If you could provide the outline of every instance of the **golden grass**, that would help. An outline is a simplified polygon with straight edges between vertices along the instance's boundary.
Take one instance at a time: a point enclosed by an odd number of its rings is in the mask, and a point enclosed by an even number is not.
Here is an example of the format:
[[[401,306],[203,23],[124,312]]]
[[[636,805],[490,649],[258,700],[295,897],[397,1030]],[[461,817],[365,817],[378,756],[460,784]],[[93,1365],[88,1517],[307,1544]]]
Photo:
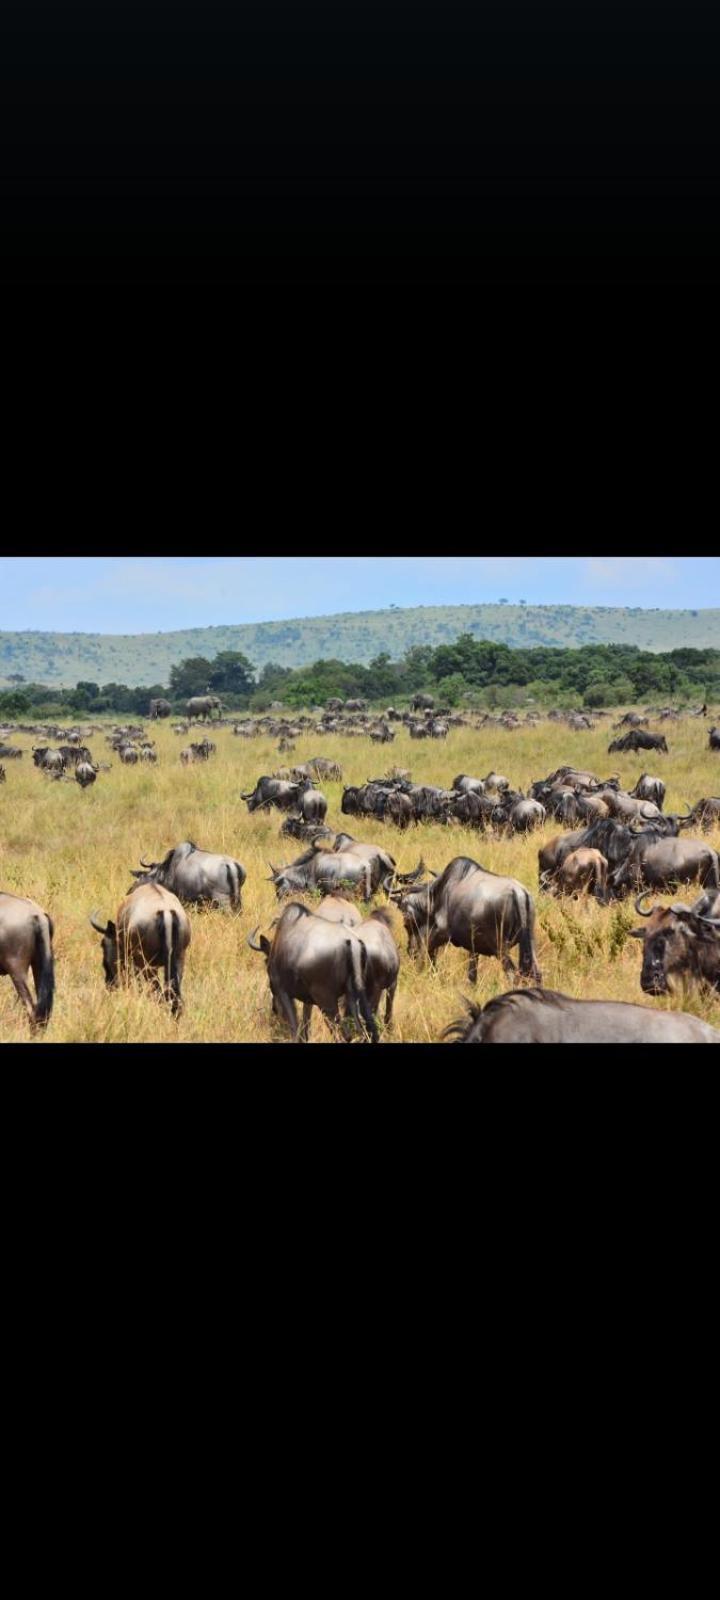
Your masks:
[[[263,774],[319,754],[341,762],[345,783],[361,783],[395,763],[412,770],[413,779],[448,786],[461,771],[481,776],[494,767],[520,789],[565,763],[588,767],[603,778],[615,772],[629,789],[645,769],[664,778],[668,788],[665,809],[684,811],[689,802],[720,791],[720,757],[707,750],[707,722],[699,718],[664,725],[671,754],[608,755],[610,718],[593,731],[577,734],[549,721],[520,731],[455,729],[445,741],[415,742],[402,730],[390,746],[374,746],[365,738],[310,735],[297,740],[292,756],[279,756],[274,739],[241,740],[224,728],[212,731],[218,753],[206,764],[183,768],[178,755],[186,741],[165,724],[152,726],[159,757],[157,766],[123,767],[99,736],[89,740],[95,759],[111,759],[113,768],[84,793],[73,781],[54,782],[33,767],[28,735],[13,736],[26,752],[21,762],[6,762],[7,782],[0,786],[0,888],[36,899],[55,921],[56,999],[51,1023],[39,1042],[258,1042],[288,1039],[287,1030],[272,1018],[264,958],[248,949],[246,936],[257,923],[266,930],[279,909],[267,864],[285,865],[301,853],[300,843],[278,838],[283,815],[271,809],[250,815],[240,796]],[[516,877],[532,891],[537,911],[537,947],[545,985],[578,998],[606,998],[691,1010],[720,1028],[720,999],[692,989],[671,999],[648,1000],[640,990],[641,945],[626,934],[638,922],[631,900],[606,909],[589,899],[562,902],[538,893],[537,850],[562,828],[555,822],[533,835],[494,840],[464,827],[419,826],[402,833],[388,824],[340,815],[342,784],[322,782],[329,801],[328,823],[386,847],[402,872],[413,868],[421,856],[437,871],[456,855],[469,855],[492,870]],[[193,933],[182,984],[186,1010],[179,1022],[142,987],[106,991],[98,937],[88,925],[90,912],[113,918],[141,855],[156,860],[183,839],[236,857],[248,871],[240,915],[188,908]],[[436,970],[407,956],[405,936],[397,917],[401,970],[392,1025],[383,1042],[434,1041],[461,1011],[463,994],[483,1003],[509,986],[498,960],[480,960],[477,986],[468,984],[466,954],[448,947],[440,953]],[[28,1042],[28,1025],[9,979],[0,980],[0,1041]],[[311,1038],[316,1043],[332,1042],[323,1018],[314,1011]],[[704,837],[720,850],[720,829]],[[693,899],[692,888],[674,898]]]

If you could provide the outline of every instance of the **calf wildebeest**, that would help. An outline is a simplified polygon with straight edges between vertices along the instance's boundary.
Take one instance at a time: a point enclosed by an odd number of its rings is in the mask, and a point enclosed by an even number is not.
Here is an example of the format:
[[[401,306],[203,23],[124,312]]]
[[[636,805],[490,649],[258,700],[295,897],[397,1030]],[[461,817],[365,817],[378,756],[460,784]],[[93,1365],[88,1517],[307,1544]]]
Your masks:
[[[217,908],[242,909],[241,891],[246,879],[246,871],[238,861],[225,855],[204,851],[188,840],[171,849],[161,863],[144,863],[141,858],[141,871],[132,871],[140,884],[158,884],[177,895],[180,900],[190,904],[206,902]]]
[[[663,781],[648,774],[643,774],[638,780],[633,790],[629,791],[632,798],[653,801],[657,807],[662,810],[666,791],[666,787]]]
[[[604,856],[597,849],[579,849],[568,853],[557,874],[557,884],[560,893],[571,896],[590,891],[600,903],[605,903],[607,898],[607,882],[608,864]]]
[[[289,1026],[294,1039],[307,1043],[313,1005],[319,1006],[332,1028],[340,1025],[340,1002],[344,999],[349,1013],[359,1026],[366,1028],[372,1042],[377,1044],[377,1028],[365,987],[369,956],[365,946],[355,935],[355,930],[311,913],[305,906],[293,902],[284,909],[277,922],[271,942],[264,934],[256,944],[257,927],[248,938],[249,947],[265,954],[274,1010]],[[303,1020],[298,1030],[295,1000],[303,1003]]]
[[[709,741],[708,748],[711,750],[716,751],[720,750],[720,728],[714,727],[709,732]],[[3,750],[0,750],[0,754],[2,754]]]
[[[612,875],[611,884],[614,893],[619,894],[630,889],[645,886],[667,892],[680,883],[698,882],[707,887],[720,888],[720,861],[717,852],[699,840],[671,838],[657,840],[640,835],[621,864]]]
[[[635,902],[637,913],[648,919],[647,926],[629,931],[629,936],[644,940],[641,986],[645,993],[660,994],[672,992],[672,979],[686,977],[720,989],[720,916],[710,916],[704,913],[705,896],[692,907],[678,904],[668,908],[656,907],[649,911],[644,910],[642,903],[647,896],[647,890]]]
[[[170,1005],[173,1014],[178,1015],[182,1008],[181,988],[185,957],[191,938],[190,920],[176,896],[158,883],[144,882],[136,885],[120,905],[116,922],[110,921],[104,926],[93,916],[89,919],[92,927],[102,936],[102,959],[107,987],[116,987],[121,978],[127,979],[131,968],[138,974],[151,977]],[[161,969],[164,980],[164,989],[157,974]]]
[[[720,797],[707,797],[699,800],[685,818],[679,820],[681,828],[697,824],[704,831],[708,831],[720,822]]]
[[[668,746],[664,735],[657,735],[634,729],[630,731],[627,735],[612,742],[608,747],[608,753],[646,750],[650,749],[668,753]]]
[[[444,1039],[456,1034],[458,1043],[567,1044],[608,1044],[720,1043],[720,1032],[693,1016],[684,1013],[657,1011],[649,1007],[605,1000],[581,1001],[544,988],[509,992],[491,1001],[483,1008],[467,1002],[470,1020],[459,1021],[445,1031]]]
[[[93,766],[88,763],[82,762],[77,764],[75,771],[75,780],[83,789],[96,781],[96,772]]]
[[[427,893],[412,891],[413,920],[416,926],[424,921],[429,958],[434,963],[436,953],[443,945],[450,943],[471,953],[468,972],[470,982],[476,982],[478,956],[499,957],[506,971],[515,974],[516,969],[508,953],[510,948],[519,944],[521,973],[541,983],[534,945],[535,910],[531,895],[517,880],[491,873],[470,858],[456,857],[427,887]],[[388,894],[402,909],[406,891],[390,889]]]
[[[296,784],[268,776],[263,776],[257,782],[253,792],[241,795],[251,813],[262,807],[273,806],[283,810],[295,810],[303,793],[312,786],[310,779],[304,778]]]
[[[26,1010],[32,1028],[45,1027],[52,1013],[54,994],[53,923],[48,914],[32,900],[5,892],[0,892],[0,975],[9,976]],[[36,1002],[34,1002],[27,982],[29,968],[32,972],[36,991]]]
[[[335,836],[334,830],[320,824],[305,822],[299,817],[289,816],[282,824],[279,831],[281,837],[288,836],[310,843],[316,839],[334,840]]]

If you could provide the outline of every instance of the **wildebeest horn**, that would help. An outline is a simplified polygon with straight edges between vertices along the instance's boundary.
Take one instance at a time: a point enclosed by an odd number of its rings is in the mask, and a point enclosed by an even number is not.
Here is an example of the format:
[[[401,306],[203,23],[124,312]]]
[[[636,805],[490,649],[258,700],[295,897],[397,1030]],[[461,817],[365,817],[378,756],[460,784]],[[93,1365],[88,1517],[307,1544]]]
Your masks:
[[[94,914],[89,917],[89,921],[94,930],[103,935],[105,935],[107,931],[107,924],[101,925],[96,919]]]
[[[259,924],[252,931],[252,933],[248,936],[247,941],[249,947],[255,951],[262,953],[262,946],[258,943],[253,943],[255,936],[259,930]]]
[[[650,891],[645,891],[635,900],[635,907],[638,914],[644,917],[650,917],[653,913],[650,911],[644,911],[642,908],[642,901],[648,897]]]
[[[393,872],[386,874],[382,881],[381,887],[385,893],[389,895],[392,889],[394,875]]]
[[[145,870],[153,870],[156,864],[154,863],[147,863],[140,857],[141,865]]]
[[[417,867],[413,872],[406,874],[395,874],[399,883],[408,883],[416,881],[419,876],[426,870],[422,857]]]
[[[277,876],[282,869],[278,869],[274,867],[272,863],[268,861],[268,864],[270,867],[273,879]]]

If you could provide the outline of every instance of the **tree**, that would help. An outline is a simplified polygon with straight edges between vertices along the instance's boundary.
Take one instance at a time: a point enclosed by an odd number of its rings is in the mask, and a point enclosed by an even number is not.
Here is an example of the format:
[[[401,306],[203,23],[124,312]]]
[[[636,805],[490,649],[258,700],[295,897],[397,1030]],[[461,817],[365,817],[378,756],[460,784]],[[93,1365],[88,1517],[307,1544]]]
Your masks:
[[[240,698],[247,697],[255,688],[254,667],[242,652],[224,651],[217,654],[212,664],[207,682],[213,693],[230,695]]]
[[[178,699],[186,699],[207,693],[211,669],[210,661],[202,657],[196,658],[188,658],[171,668],[170,677],[170,685],[171,697]]]

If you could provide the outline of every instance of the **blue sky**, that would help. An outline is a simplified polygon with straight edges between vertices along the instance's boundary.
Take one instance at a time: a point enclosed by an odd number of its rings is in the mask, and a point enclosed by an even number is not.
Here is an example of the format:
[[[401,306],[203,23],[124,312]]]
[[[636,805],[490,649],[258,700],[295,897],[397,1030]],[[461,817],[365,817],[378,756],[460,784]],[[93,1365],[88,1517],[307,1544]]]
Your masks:
[[[249,557],[0,557],[1,629],[127,633],[272,620],[398,606],[476,603],[524,599],[526,603],[695,608],[720,606],[720,557],[614,557],[596,556],[565,557]]]

